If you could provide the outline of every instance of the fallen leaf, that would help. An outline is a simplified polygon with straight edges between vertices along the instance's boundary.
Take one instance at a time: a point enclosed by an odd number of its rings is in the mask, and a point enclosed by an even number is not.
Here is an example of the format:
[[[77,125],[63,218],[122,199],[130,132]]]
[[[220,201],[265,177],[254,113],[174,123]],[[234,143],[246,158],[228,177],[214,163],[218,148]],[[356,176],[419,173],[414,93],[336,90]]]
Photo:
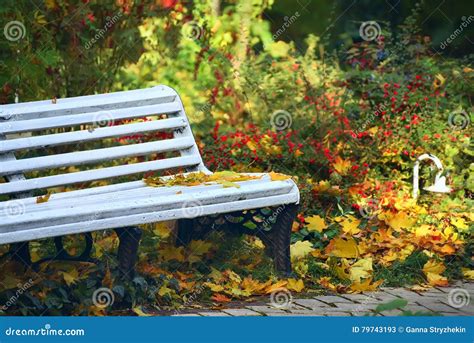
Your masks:
[[[304,288],[304,285],[303,280],[300,279],[298,280],[291,278],[288,280],[287,286],[286,284],[287,289],[297,292],[301,292]]]
[[[359,251],[358,246],[354,238],[349,238],[345,239],[343,238],[337,237],[332,239],[329,244],[326,248],[325,253],[331,256],[349,258],[355,258],[359,257]]]
[[[323,218],[322,219],[319,215],[316,215],[305,218],[305,222],[308,222],[307,227],[308,231],[313,232],[311,231],[316,231],[320,233],[324,230],[327,226]]]
[[[230,302],[231,300],[231,299],[224,295],[219,293],[215,293],[211,298],[213,300],[217,302]]]
[[[272,171],[271,172],[267,174],[269,175],[272,181],[280,181],[290,179],[291,177],[287,175],[279,173],[276,173]]]
[[[41,203],[45,203],[48,202],[51,196],[51,194],[49,193],[43,196],[39,196],[36,198],[36,202],[37,204]]]
[[[309,254],[314,250],[310,241],[299,241],[292,244],[290,246],[290,251],[291,259],[298,259],[303,258]]]

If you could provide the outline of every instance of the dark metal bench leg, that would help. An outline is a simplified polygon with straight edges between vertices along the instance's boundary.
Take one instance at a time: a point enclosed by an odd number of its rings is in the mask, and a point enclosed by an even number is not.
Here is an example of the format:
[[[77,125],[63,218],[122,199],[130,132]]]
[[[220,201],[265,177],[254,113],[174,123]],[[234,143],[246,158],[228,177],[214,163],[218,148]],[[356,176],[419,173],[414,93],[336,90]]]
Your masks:
[[[282,212],[278,215],[277,220],[269,234],[270,235],[269,239],[271,247],[271,252],[273,256],[275,269],[278,273],[287,276],[291,275],[292,270],[290,256],[290,242],[292,226],[297,214],[298,205],[294,204],[285,205],[285,207]]]
[[[192,219],[181,219],[177,221],[177,229],[176,240],[175,245],[179,247],[182,246],[186,246],[190,243],[194,236],[194,220]]]
[[[19,243],[15,243],[10,246],[10,253],[12,257],[12,259],[22,264],[27,268],[32,266],[31,256],[30,253],[29,246],[29,242],[21,242]]]
[[[138,249],[142,233],[142,231],[137,227],[126,227],[124,228],[119,228],[115,229],[120,241],[118,251],[118,255],[119,269],[122,276],[126,278],[133,279],[135,272],[135,265],[137,261]]]

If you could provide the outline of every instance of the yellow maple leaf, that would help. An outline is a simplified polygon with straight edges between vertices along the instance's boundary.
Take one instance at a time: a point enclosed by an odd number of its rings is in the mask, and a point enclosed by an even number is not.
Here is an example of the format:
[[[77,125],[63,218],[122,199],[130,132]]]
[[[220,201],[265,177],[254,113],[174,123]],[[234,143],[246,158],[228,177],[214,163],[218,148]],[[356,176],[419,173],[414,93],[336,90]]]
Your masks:
[[[473,280],[474,280],[474,270],[470,269],[472,270],[466,268],[462,268],[463,276],[468,279]]]
[[[305,222],[308,222],[307,227],[308,231],[313,232],[311,231],[316,231],[320,233],[324,230],[327,226],[323,218],[322,218],[318,215],[314,215],[309,217],[305,218]]]
[[[172,289],[164,285],[159,289],[158,294],[163,297],[164,296],[168,295],[171,296],[177,293]]]
[[[47,193],[47,194],[43,196],[39,196],[36,198],[36,202],[37,204],[42,203],[48,202],[50,198],[51,194],[49,193]]]
[[[288,280],[287,289],[297,292],[301,292],[304,288],[304,285],[303,280],[300,279],[298,280],[291,278],[289,279]]]
[[[463,218],[450,218],[450,223],[457,228],[462,231],[467,231],[469,227],[465,222]]]
[[[290,179],[290,176],[284,174],[278,173],[276,173],[272,171],[268,173],[272,181],[280,181]]]
[[[432,273],[439,274],[443,273],[446,269],[446,268],[442,262],[439,262],[434,260],[430,260],[426,262],[423,268],[423,272],[426,273],[430,272]]]
[[[447,278],[441,275],[433,273],[428,272],[427,274],[426,272],[426,276],[429,284],[433,286],[439,286],[443,287],[448,285],[448,281]]]
[[[354,235],[358,234],[361,230],[358,227],[360,223],[360,220],[351,215],[347,215],[343,220],[338,223],[342,226],[342,229],[345,233],[350,235]]]
[[[184,251],[184,247],[179,247],[167,246],[165,247],[160,249],[160,254],[158,255],[166,261],[175,260],[176,260],[180,262],[184,262],[185,260]]]
[[[441,275],[446,269],[446,268],[442,262],[440,262],[433,260],[428,260],[430,261],[426,262],[423,268],[423,272],[424,272],[427,278],[429,284],[433,286],[447,286],[448,282],[447,278]]]
[[[209,282],[206,282],[202,284],[206,286],[212,291],[215,292],[220,292],[224,290],[224,287],[221,285]]]
[[[78,273],[77,269],[72,269],[67,272],[65,271],[61,271],[58,273],[62,275],[64,280],[68,286],[69,286],[77,281],[79,276]]]
[[[431,226],[426,224],[422,224],[424,225],[421,225],[415,229],[415,235],[421,237],[428,235],[431,231]]]
[[[368,258],[364,259],[359,260],[351,266],[349,272],[351,281],[355,282],[356,283],[360,283],[361,279],[365,279],[370,277],[372,273],[373,269],[372,264],[372,258]]]
[[[312,252],[314,249],[311,242],[307,241],[299,241],[292,244],[291,243],[290,250],[291,259],[298,259],[303,258]]]
[[[351,163],[350,160],[345,160],[343,159],[339,156],[337,156],[334,161],[333,166],[334,170],[339,174],[343,176],[347,174],[351,167]]]
[[[407,229],[411,227],[416,223],[417,219],[415,218],[410,217],[407,212],[403,211],[398,211],[395,215],[387,217],[385,221],[389,226],[398,231],[404,228]]]
[[[145,313],[142,309],[141,307],[137,306],[135,307],[133,307],[132,310],[134,313],[141,317],[145,317],[152,316],[152,314]]]
[[[153,232],[156,235],[165,239],[169,237],[171,233],[171,229],[166,222],[159,222],[154,225]]]
[[[288,281],[284,280],[280,280],[274,284],[272,284],[267,287],[266,286],[265,293],[268,294],[275,292],[273,291],[279,290],[283,288],[287,285]]]
[[[348,258],[357,258],[359,255],[359,251],[358,246],[356,242],[353,238],[349,238],[345,239],[343,238],[337,237],[332,239],[327,247],[325,251],[328,255],[332,256]]]
[[[357,282],[353,284],[350,286],[350,290],[355,293],[359,293],[366,292],[375,291],[382,284],[383,280],[379,280],[373,283],[372,282],[372,278],[369,278],[364,281],[359,283]]]

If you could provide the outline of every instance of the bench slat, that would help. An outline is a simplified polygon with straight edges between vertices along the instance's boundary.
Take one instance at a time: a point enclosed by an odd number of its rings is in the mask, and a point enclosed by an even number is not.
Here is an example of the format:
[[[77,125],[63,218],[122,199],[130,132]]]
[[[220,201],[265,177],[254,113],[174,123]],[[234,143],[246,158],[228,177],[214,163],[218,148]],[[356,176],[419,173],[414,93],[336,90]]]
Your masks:
[[[69,166],[75,166],[116,159],[135,156],[141,156],[153,153],[160,153],[184,149],[192,147],[194,143],[193,137],[185,137],[181,138],[171,139],[138,144],[133,144],[107,148],[74,152],[61,154],[30,158],[0,163],[0,175],[7,175],[38,170],[51,169]]]
[[[192,155],[194,156],[177,157],[160,160],[144,162],[90,170],[58,175],[49,176],[2,184],[0,184],[0,194],[8,194],[27,191],[31,190],[44,189],[83,182],[93,181],[122,176],[181,167],[191,167],[202,163],[200,156]]]
[[[127,215],[104,219],[66,224],[54,226],[48,226],[31,230],[22,230],[0,234],[0,244],[4,244],[59,236],[73,233],[77,234],[99,230],[116,228],[118,222],[122,226],[130,226],[172,220],[185,217],[181,208],[171,210],[150,212],[131,215]],[[253,209],[272,206],[295,203],[299,200],[298,191],[289,194],[253,199],[236,201],[223,205],[222,203],[202,206],[201,205],[199,213],[203,216]]]
[[[150,104],[150,100],[153,104],[173,102],[176,96],[176,92],[168,86],[157,86],[152,88],[93,95],[57,99],[55,104],[51,100],[27,102],[16,104],[0,105],[0,119],[11,119],[15,120],[15,118],[26,119],[42,118],[94,111],[106,110],[113,108],[134,107],[138,104]]]
[[[20,216],[9,216],[0,225],[0,232],[10,232],[15,230],[32,229],[43,226],[59,225],[67,223],[108,218],[123,214],[131,215],[139,213],[170,210],[176,208],[186,209],[188,206],[193,207],[218,203],[225,203],[242,200],[285,194],[289,194],[294,187],[294,183],[290,181],[275,181],[256,184],[253,184],[249,187],[236,188],[232,187],[226,188],[209,189],[205,187],[196,192],[162,196],[159,189],[155,189],[157,196],[146,199],[140,198],[135,199],[117,198],[100,204],[78,203],[62,210],[53,209],[37,212],[26,212]]]
[[[147,132],[180,128],[184,127],[188,124],[184,118],[170,118],[165,119],[107,127],[99,127],[92,131],[86,130],[37,136],[0,141],[0,154],[2,153],[25,149],[29,149],[39,147],[47,147],[65,144],[88,141],[133,134]]]
[[[54,119],[49,118],[33,119],[29,120],[9,121],[0,123],[0,133],[7,134],[24,132],[63,127],[67,127],[84,124],[92,124],[96,122],[113,120],[137,118],[149,115],[160,114],[166,114],[175,113],[180,110],[180,105],[176,102],[171,103],[147,106],[119,109],[115,109],[108,111],[101,111],[77,114],[61,116]]]
[[[52,194],[47,203],[36,204],[36,198],[31,198],[26,201],[22,198],[22,203],[25,207],[25,212],[31,213],[49,210],[59,210],[70,207],[82,205],[86,203],[89,205],[96,204],[99,206],[105,202],[120,198],[129,200],[136,199],[141,199],[145,200],[151,197],[161,196],[166,197],[180,192],[185,195],[204,191],[209,191],[223,188],[221,184],[210,184],[195,186],[151,187],[147,186],[143,181],[138,181],[144,186],[131,189],[121,190],[110,193],[109,192],[87,195],[75,194],[80,191]],[[253,186],[257,186],[262,183],[266,183],[271,182],[267,179],[257,179],[237,183],[244,187]],[[0,203],[0,216],[5,215],[5,209],[9,203],[4,204]],[[69,193],[76,196],[65,198],[60,196]]]

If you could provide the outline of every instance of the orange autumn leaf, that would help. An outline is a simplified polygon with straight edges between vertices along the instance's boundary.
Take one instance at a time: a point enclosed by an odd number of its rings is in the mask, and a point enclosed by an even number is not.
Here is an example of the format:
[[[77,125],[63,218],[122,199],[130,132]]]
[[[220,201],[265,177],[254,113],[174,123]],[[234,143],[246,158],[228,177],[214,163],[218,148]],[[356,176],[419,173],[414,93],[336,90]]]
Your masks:
[[[231,300],[231,299],[224,295],[219,293],[215,293],[211,298],[213,300],[217,302],[230,302]]]

